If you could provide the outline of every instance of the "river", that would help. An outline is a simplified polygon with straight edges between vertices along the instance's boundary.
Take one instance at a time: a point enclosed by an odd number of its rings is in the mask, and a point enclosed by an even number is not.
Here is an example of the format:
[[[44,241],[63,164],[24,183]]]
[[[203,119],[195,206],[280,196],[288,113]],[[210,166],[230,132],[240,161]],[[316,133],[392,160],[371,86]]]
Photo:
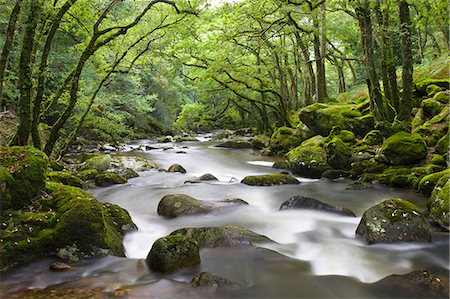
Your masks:
[[[248,186],[239,183],[245,176],[280,172],[271,167],[275,159],[258,155],[251,150],[233,150],[214,147],[215,143],[203,137],[201,142],[156,144],[151,140],[139,140],[130,145],[132,149],[142,145],[154,145],[160,149],[137,151],[132,153],[154,160],[160,167],[167,169],[173,163],[179,163],[187,170],[186,174],[151,171],[141,173],[140,177],[129,180],[127,184],[89,190],[100,200],[115,203],[127,209],[139,230],[126,235],[124,241],[127,258],[107,257],[78,263],[73,270],[62,273],[55,273],[48,270],[51,259],[45,259],[19,268],[2,277],[3,295],[7,296],[28,288],[61,288],[98,289],[108,293],[120,288],[127,291],[129,298],[363,298],[379,298],[381,294],[390,297],[390,291],[373,288],[372,283],[392,274],[404,274],[417,269],[449,269],[449,234],[434,232],[432,243],[416,243],[373,245],[369,246],[355,237],[355,231],[363,212],[368,208],[386,199],[399,198],[410,200],[421,208],[425,208],[427,197],[412,191],[378,186],[373,189],[360,191],[346,191],[348,180],[315,180],[298,177],[302,184],[266,187]],[[277,243],[263,244],[256,248],[245,247],[201,249],[201,264],[198,268],[188,269],[164,276],[149,271],[144,260],[155,240],[183,227],[219,226],[225,224],[239,225],[271,238]],[[158,203],[163,195],[181,193],[203,200],[216,201],[233,198],[243,199],[250,204],[220,209],[210,214],[165,219],[156,213]],[[330,204],[348,208],[356,214],[357,218],[305,210],[279,210],[280,205],[294,195],[301,195],[315,198]],[[209,271],[239,283],[243,287],[215,290],[203,290],[191,287],[189,283],[193,276],[202,271]],[[184,182],[210,172],[220,181],[194,183]]]

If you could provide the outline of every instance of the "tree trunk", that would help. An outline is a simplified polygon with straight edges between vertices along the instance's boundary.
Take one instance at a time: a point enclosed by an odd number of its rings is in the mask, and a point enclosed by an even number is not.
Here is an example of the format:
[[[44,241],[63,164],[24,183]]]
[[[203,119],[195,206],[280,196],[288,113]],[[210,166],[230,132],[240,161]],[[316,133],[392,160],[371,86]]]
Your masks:
[[[399,0],[398,4],[399,6],[399,16],[401,27],[401,37],[402,59],[402,72],[403,90],[400,113],[399,112],[399,117],[401,120],[409,122],[410,120],[412,105],[412,93],[413,71],[412,53],[411,44],[411,22],[410,18],[409,5],[406,0]]]
[[[313,41],[315,61],[316,65],[316,89],[315,94],[317,102],[324,102],[326,97],[326,82],[325,73],[324,58],[322,55],[322,49],[320,37],[321,33],[320,28],[320,24],[316,15],[313,18],[313,25],[315,29],[314,32],[314,37]]]
[[[27,18],[25,31],[24,33],[19,68],[19,88],[20,92],[19,105],[19,118],[20,118],[17,130],[10,144],[11,145],[18,145],[22,146],[27,144],[30,133],[31,121],[31,95],[32,89],[31,66],[31,62],[37,24],[37,20],[39,19],[40,8],[40,4],[39,0],[31,0],[30,10]]]
[[[307,76],[309,80],[308,84],[304,84],[305,88],[309,88],[309,90],[304,92],[305,96],[304,95],[303,102],[304,106],[306,106],[312,104],[313,100],[313,95],[315,94],[315,90],[316,82],[314,70],[312,64],[310,60],[310,54],[308,48],[304,43],[300,36],[299,32],[298,31],[294,31],[294,35],[296,39],[296,41],[302,53],[303,58],[307,71]]]
[[[33,141],[34,147],[41,149],[41,142],[40,137],[38,131],[38,127],[40,115],[42,107],[41,107],[44,94],[46,75],[45,73],[47,68],[48,62],[48,58],[51,48],[51,44],[64,15],[77,0],[67,0],[64,4],[60,9],[54,19],[53,19],[51,27],[46,39],[45,45],[42,54],[40,63],[39,72],[37,91],[36,97],[34,101],[33,111],[33,115],[31,127],[31,133]]]
[[[21,9],[21,5],[24,0],[17,0],[17,1],[12,11],[10,16],[6,33],[5,41],[2,52],[0,58],[0,109],[4,107],[5,103],[3,93],[3,84],[6,67],[9,55],[11,51],[14,38],[16,25],[19,14]]]

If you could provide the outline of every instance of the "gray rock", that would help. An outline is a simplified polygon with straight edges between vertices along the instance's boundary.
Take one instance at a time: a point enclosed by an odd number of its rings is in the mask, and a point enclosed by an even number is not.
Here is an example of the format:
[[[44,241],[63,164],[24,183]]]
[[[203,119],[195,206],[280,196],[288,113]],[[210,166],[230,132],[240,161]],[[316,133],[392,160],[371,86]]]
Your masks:
[[[186,173],[186,171],[181,165],[177,164],[174,164],[170,166],[167,171],[170,172],[174,173],[175,172],[184,173],[182,174]]]
[[[158,205],[157,211],[158,215],[173,218],[183,215],[187,215],[202,214],[207,213],[213,210],[213,205],[207,202],[200,200],[194,198],[190,196],[182,194],[170,194],[172,195],[167,195],[162,198]]]
[[[211,288],[226,287],[230,287],[237,284],[229,280],[213,273],[207,272],[202,272],[198,274],[192,279],[191,284],[194,287]]]
[[[209,173],[207,173],[199,177],[200,180],[205,181],[217,181],[218,179],[213,175]]]
[[[346,216],[355,217],[355,214],[350,210],[346,208],[340,207],[335,207],[328,204],[312,198],[300,196],[295,196],[284,202],[280,207],[280,210],[293,209],[306,209],[315,210],[333,213],[342,215]]]

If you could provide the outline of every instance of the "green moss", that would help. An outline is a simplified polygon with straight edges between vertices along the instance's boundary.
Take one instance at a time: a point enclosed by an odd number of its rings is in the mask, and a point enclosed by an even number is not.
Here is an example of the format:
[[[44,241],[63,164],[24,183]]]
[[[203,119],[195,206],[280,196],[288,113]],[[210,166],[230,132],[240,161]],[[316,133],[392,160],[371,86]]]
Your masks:
[[[285,174],[268,174],[269,175],[246,176],[241,182],[241,183],[252,186],[271,186],[275,185],[292,184],[300,184],[300,182],[293,177],[289,175]]]
[[[7,185],[9,193],[14,200],[11,203],[12,208],[19,208],[30,203],[32,198],[36,196],[41,191],[45,189],[45,181],[48,164],[48,157],[42,152],[32,147],[0,147],[0,166],[7,170],[15,180]],[[3,210],[8,207],[2,206]]]
[[[427,121],[422,125],[416,128],[414,128],[413,132],[420,134],[426,141],[429,147],[435,146],[440,139],[448,132],[449,122],[449,114],[450,108],[445,106],[440,113],[436,115],[431,119]]]
[[[425,95],[427,91],[428,86],[433,85],[443,88],[448,89],[450,89],[450,79],[426,79],[415,83],[415,89],[423,95]]]
[[[45,184],[45,189],[48,194],[50,194],[56,190],[61,184],[53,181],[46,181]]]
[[[418,134],[412,134],[405,132],[400,132],[390,137],[384,142],[380,152],[383,161],[390,164],[395,165],[408,165],[416,163],[420,161],[426,157],[428,151],[427,146],[425,142],[422,137]]]
[[[342,141],[347,142],[354,142],[356,137],[355,138],[355,134],[353,132],[346,130],[342,130],[338,135],[338,136]]]
[[[124,177],[118,174],[110,172],[105,172],[107,173],[98,174],[95,178],[95,185],[104,187],[116,184],[125,184],[127,181]]]
[[[348,147],[338,136],[334,137],[328,142],[323,146],[326,152],[328,164],[335,169],[349,169],[350,165],[350,161],[351,153]]]
[[[443,104],[449,104],[449,92],[447,91],[440,91],[442,92],[438,92],[434,95],[433,99]]]
[[[444,105],[437,101],[433,99],[425,99],[427,100],[423,100],[421,104],[421,107],[428,115],[433,116],[434,116],[440,113],[444,107]]]
[[[446,164],[445,157],[441,155],[437,154],[434,154],[430,160],[430,163],[433,164],[442,166],[446,166]]]
[[[272,134],[269,145],[272,151],[276,153],[279,152],[284,153],[297,146],[301,144],[301,139],[295,135],[295,130],[287,127],[280,127]]]
[[[449,220],[450,220],[449,197],[450,182],[447,176],[443,176],[437,184],[432,193],[429,201],[427,205],[430,212],[430,218],[436,222],[444,228],[448,230],[450,229]]]
[[[65,168],[64,164],[58,162],[54,160],[50,160],[52,161],[49,161],[49,168],[50,168],[54,171],[63,171]]]
[[[372,130],[366,134],[362,141],[362,143],[369,145],[374,145],[381,144],[383,141],[383,137],[380,131],[378,130]]]
[[[434,84],[429,84],[431,85],[428,85],[426,89],[426,94],[427,92],[428,96],[432,97],[433,96],[438,92],[442,91],[442,88]]]
[[[83,165],[82,170],[93,169],[95,169],[100,173],[104,172],[109,169],[109,168],[111,164],[111,156],[109,155],[95,155],[86,160]]]
[[[268,136],[264,135],[257,135],[251,140],[253,148],[260,150],[269,146],[270,140],[270,139]]]
[[[421,179],[427,175],[444,170],[444,167],[435,165],[427,165],[420,167],[414,167],[410,168],[406,167],[399,167],[399,166],[387,168],[380,174],[375,177],[380,183],[393,186],[407,188],[417,188]]]
[[[230,140],[225,142],[224,142],[217,145],[215,146],[218,147],[226,148],[239,149],[252,148],[252,143],[248,141],[244,140]]]
[[[87,169],[82,171],[81,170],[78,174],[78,177],[83,181],[93,180],[98,175],[98,171],[95,169]]]
[[[327,161],[327,155],[325,149],[319,146],[304,145],[305,142],[299,146],[292,150],[287,153],[286,156],[288,160],[290,168],[293,173],[304,176],[314,178],[320,178],[323,172],[331,168]]]
[[[422,125],[425,121],[425,113],[423,108],[419,108],[415,114],[415,115],[411,123],[413,130],[418,127]]]
[[[69,172],[57,171],[52,171],[48,173],[48,178],[49,180],[67,185],[78,187],[83,187],[83,181]]]
[[[437,142],[435,150],[436,150],[436,153],[443,155],[447,155],[449,151],[449,144],[450,138],[448,133],[447,133]]]
[[[351,174],[350,174],[352,178],[357,178],[364,174],[370,173],[375,174],[377,174],[383,172],[387,167],[385,164],[378,162],[374,159],[372,157],[372,159],[353,162],[351,165]]]
[[[385,213],[385,217],[391,219],[392,222],[395,222],[403,220],[405,218],[404,214],[406,213],[410,214],[411,213],[416,214],[414,213],[420,214],[421,212],[419,208],[412,203],[408,201],[400,199],[389,199],[391,200],[386,200],[383,202],[386,208]]]
[[[420,191],[427,194],[431,194],[431,193],[441,178],[445,178],[448,180],[450,177],[450,169],[447,169],[442,171],[430,174],[423,177],[420,181],[418,187],[419,191]]]
[[[3,207],[3,212],[5,209],[5,207],[9,207],[11,204],[11,196],[10,191],[11,185],[14,185],[14,179],[7,169],[0,167],[0,207]]]

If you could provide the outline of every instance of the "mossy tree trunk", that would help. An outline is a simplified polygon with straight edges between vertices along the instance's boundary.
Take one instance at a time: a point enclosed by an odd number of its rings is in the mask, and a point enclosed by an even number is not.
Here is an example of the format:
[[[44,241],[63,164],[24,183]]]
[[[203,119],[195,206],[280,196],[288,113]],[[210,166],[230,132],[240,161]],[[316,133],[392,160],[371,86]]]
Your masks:
[[[15,30],[18,18],[23,0],[17,0],[17,1],[11,13],[9,20],[5,38],[5,42],[3,48],[0,58],[0,108],[3,108],[5,104],[3,93],[3,85],[6,67],[10,52],[11,52],[13,42],[15,34]]]
[[[412,106],[412,92],[413,70],[412,54],[411,41],[411,32],[412,34],[411,25],[410,14],[409,9],[409,5],[406,0],[398,0],[399,10],[399,16],[401,27],[401,38],[402,60],[402,71],[403,91],[401,104],[400,111],[400,119],[404,121],[410,121],[411,112]]]
[[[324,102],[327,96],[326,85],[325,63],[324,48],[325,45],[321,45],[326,41],[321,41],[321,37],[324,35],[323,30],[324,32],[322,17],[320,21],[317,16],[313,16],[313,25],[315,29],[313,36],[314,36],[313,41],[314,54],[316,65],[316,92],[317,102]]]
[[[31,108],[32,86],[31,69],[33,48],[34,44],[36,29],[38,22],[41,6],[40,0],[30,0],[30,8],[27,19],[22,45],[19,67],[19,88],[20,92],[19,105],[19,112],[20,118],[17,130],[13,138],[10,143],[10,145],[26,145],[30,134],[31,122]]]

